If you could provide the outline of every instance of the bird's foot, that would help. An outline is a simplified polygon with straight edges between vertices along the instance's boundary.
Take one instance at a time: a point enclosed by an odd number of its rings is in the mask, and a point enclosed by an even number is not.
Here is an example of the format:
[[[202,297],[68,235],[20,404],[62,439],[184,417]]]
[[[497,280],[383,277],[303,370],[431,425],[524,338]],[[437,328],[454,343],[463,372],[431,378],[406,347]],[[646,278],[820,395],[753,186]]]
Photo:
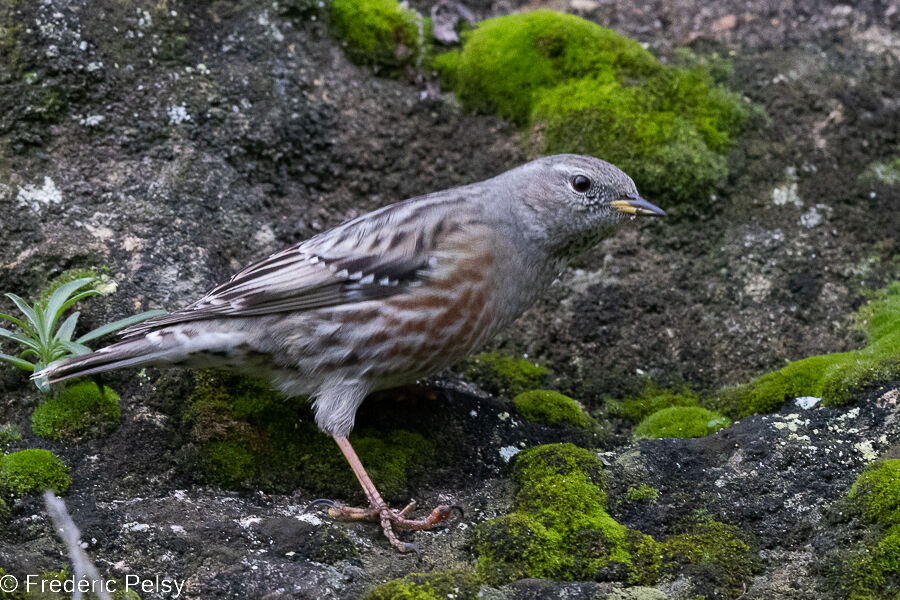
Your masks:
[[[427,517],[416,520],[407,518],[416,507],[416,502],[412,501],[401,510],[397,511],[390,508],[385,504],[364,508],[347,506],[339,502],[332,502],[328,509],[328,514],[333,518],[352,521],[357,520],[376,522],[380,522],[386,536],[394,548],[403,553],[413,551],[418,553],[418,547],[414,544],[402,541],[397,538],[394,528],[403,531],[429,530],[441,523],[450,519],[456,510],[462,518],[463,512],[461,507],[453,505],[440,505],[433,509]]]

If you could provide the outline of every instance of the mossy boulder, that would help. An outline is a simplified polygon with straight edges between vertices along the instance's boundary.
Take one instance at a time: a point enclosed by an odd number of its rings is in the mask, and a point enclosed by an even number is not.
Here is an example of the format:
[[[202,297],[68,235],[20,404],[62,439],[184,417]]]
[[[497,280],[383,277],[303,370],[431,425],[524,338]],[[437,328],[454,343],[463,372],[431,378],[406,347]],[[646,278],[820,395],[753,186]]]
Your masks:
[[[653,539],[617,523],[607,512],[607,499],[603,484],[603,467],[593,453],[570,444],[550,444],[525,450],[517,455],[512,477],[517,487],[512,513],[481,524],[476,528],[473,540],[478,575],[488,583],[498,585],[526,577],[545,577],[567,580],[619,580],[634,583],[653,582],[658,571],[660,556]]]
[[[672,437],[689,438],[706,436],[730,425],[731,420],[719,413],[697,406],[674,406],[657,411],[646,418],[633,430],[636,438],[661,438]]]
[[[850,491],[849,498],[867,519],[885,525],[900,525],[900,459],[890,459],[875,464],[861,474],[856,481]]]
[[[737,598],[741,595],[754,576],[762,571],[761,563],[746,535],[734,526],[716,521],[700,513],[688,522],[683,533],[672,536],[660,545],[662,553],[661,572],[675,578],[687,578],[690,583],[692,595],[710,598]]]
[[[197,374],[195,388],[189,399],[188,422],[191,426],[191,435],[198,447],[199,476],[204,482],[228,489],[260,488],[265,490],[286,492],[301,487],[315,494],[346,499],[360,498],[361,491],[353,474],[333,440],[319,431],[306,402],[287,399],[275,392],[264,381],[239,376],[205,372]],[[381,431],[362,431],[352,433],[350,439],[360,458],[382,495],[389,500],[406,500],[409,476],[429,464],[434,456],[434,445],[420,434],[405,430]]]
[[[821,397],[824,405],[843,405],[852,401],[862,391],[885,381],[900,378],[900,282],[895,282],[877,293],[874,298],[858,312],[856,317],[860,327],[867,333],[867,346],[859,350],[810,357],[790,363],[780,370],[762,375],[747,384],[720,390],[714,403],[727,414],[738,416],[771,412],[778,409],[786,400],[802,396]]]
[[[575,400],[558,392],[550,390],[532,390],[517,395],[513,400],[522,415],[532,421],[549,425],[566,424],[578,427],[588,427],[592,424],[592,420]]]
[[[51,440],[69,440],[99,436],[109,432],[118,425],[121,413],[119,403],[120,397],[115,391],[106,386],[99,387],[94,381],[82,381],[65,387],[54,397],[48,398],[37,407],[32,415],[32,431],[40,437]]]
[[[344,50],[348,57],[355,62],[384,68],[395,71],[407,65],[414,63],[420,50],[419,25],[415,11],[402,7],[396,0],[333,0],[330,9],[331,24],[339,38],[344,42]]]
[[[480,582],[477,576],[471,571],[459,569],[450,570],[427,573],[412,573],[401,578],[395,579],[379,586],[374,589],[366,596],[366,600],[444,600],[451,598],[458,600],[475,600],[479,599]]]
[[[445,85],[454,90],[462,103],[474,111],[500,114],[528,130],[535,150],[542,153],[588,153],[610,161],[631,175],[644,195],[676,202],[694,202],[708,195],[727,173],[725,154],[750,113],[740,97],[715,83],[712,69],[703,64],[681,67],[663,65],[637,42],[579,17],[548,10],[488,19],[467,35],[462,49],[437,56],[434,61]]]
[[[486,352],[471,357],[464,365],[464,374],[467,379],[477,384],[484,390],[493,394],[515,396],[524,392],[540,388],[549,374],[548,370],[544,367],[522,358],[515,358],[494,352]]]
[[[848,497],[851,506],[871,529],[855,547],[838,553],[834,584],[840,591],[840,597],[856,600],[894,600],[900,596],[900,459],[891,459],[875,463],[862,473],[851,488]]]
[[[8,497],[19,498],[29,494],[37,494],[42,492],[46,489],[50,489],[56,494],[61,494],[68,488],[71,482],[67,467],[50,451],[42,449],[28,449],[0,456],[0,492]]]

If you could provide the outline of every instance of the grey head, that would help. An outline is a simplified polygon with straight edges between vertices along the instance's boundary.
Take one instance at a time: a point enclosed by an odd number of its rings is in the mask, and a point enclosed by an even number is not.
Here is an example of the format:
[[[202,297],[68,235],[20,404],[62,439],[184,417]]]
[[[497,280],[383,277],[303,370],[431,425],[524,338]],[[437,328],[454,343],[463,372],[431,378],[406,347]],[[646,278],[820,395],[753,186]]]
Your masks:
[[[633,180],[620,169],[608,162],[586,155],[562,154],[540,158],[500,175],[494,181],[503,183],[510,208],[518,212],[516,221],[530,231],[529,237],[545,246],[549,252],[561,258],[571,258],[595,244],[608,235],[627,217],[650,215],[665,215],[664,211],[640,197]]]

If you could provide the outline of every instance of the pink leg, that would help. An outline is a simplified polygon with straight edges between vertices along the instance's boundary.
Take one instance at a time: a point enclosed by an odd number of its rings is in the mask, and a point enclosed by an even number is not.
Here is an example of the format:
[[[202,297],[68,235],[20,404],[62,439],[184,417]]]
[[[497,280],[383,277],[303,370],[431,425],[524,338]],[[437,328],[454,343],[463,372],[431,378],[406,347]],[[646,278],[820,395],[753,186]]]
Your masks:
[[[416,508],[416,502],[412,502],[400,511],[390,509],[375,487],[347,438],[343,437],[334,437],[337,443],[351,467],[368,499],[370,505],[368,509],[347,506],[337,502],[333,503],[328,512],[331,517],[352,520],[366,520],[380,522],[386,536],[394,548],[401,552],[406,552],[416,549],[415,545],[400,541],[394,532],[393,526],[403,530],[427,530],[450,518],[455,510],[463,511],[458,507],[442,505],[435,508],[426,518],[419,520],[412,520],[405,518]]]

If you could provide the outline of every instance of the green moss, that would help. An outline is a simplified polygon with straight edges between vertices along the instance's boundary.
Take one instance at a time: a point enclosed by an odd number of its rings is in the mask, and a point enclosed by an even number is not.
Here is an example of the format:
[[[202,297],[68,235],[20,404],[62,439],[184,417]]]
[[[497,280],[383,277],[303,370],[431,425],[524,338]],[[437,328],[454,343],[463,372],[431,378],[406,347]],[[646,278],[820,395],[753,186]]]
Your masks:
[[[470,571],[458,569],[425,573],[412,573],[401,578],[395,579],[379,586],[373,590],[366,596],[366,600],[444,600],[451,598],[458,600],[476,600],[479,596],[480,583],[476,575]]]
[[[713,433],[732,424],[730,419],[720,414],[701,407],[681,406],[672,406],[658,411],[647,417],[635,428],[634,433],[637,438],[694,437],[702,437]]]
[[[835,554],[836,562],[835,576],[830,583],[840,590],[840,597],[856,600],[896,600],[900,595],[900,459],[889,459],[872,465],[859,476],[849,492],[849,503],[870,526],[870,531],[857,546],[848,550],[840,550]]]
[[[576,16],[545,10],[516,15],[489,19],[468,35],[461,50],[439,55],[433,60],[447,86],[453,89],[463,104],[472,110],[499,114],[530,130],[538,153],[576,152],[592,154],[613,162],[633,176],[644,195],[693,202],[709,193],[726,172],[724,154],[750,112],[738,96],[714,84],[715,71],[708,65],[695,63],[688,67],[664,66],[635,41]]]
[[[77,268],[70,269],[53,278],[41,291],[39,297],[39,302],[46,303],[54,292],[61,286],[72,281],[83,278],[91,278],[94,280],[84,289],[94,289],[98,291],[103,295],[108,295],[116,291],[117,287],[116,283],[110,276],[107,269],[94,268],[94,269]]]
[[[188,421],[192,426],[192,436],[199,448],[200,476],[206,483],[230,489],[258,488],[285,492],[301,487],[313,493],[346,499],[359,498],[361,493],[356,479],[333,440],[320,432],[313,422],[308,406],[303,402],[287,400],[270,389],[265,382],[243,377],[205,372],[197,375],[195,389],[189,399]],[[401,430],[388,431],[356,432],[349,437],[360,458],[382,495],[389,500],[403,499],[406,494],[409,476],[423,469],[434,457],[434,445],[417,433]]]
[[[844,568],[838,584],[845,597],[854,600],[896,600],[900,595],[900,525],[894,525],[888,528],[884,536],[870,546],[852,554]]]
[[[686,532],[671,537],[662,544],[662,572],[675,577],[685,576],[693,583],[692,593],[719,598],[736,598],[740,596],[755,574],[761,571],[761,562],[737,528],[708,518],[701,515],[689,525]]]
[[[638,486],[629,488],[626,492],[625,496],[628,501],[641,503],[652,504],[657,502],[660,493],[658,489],[651,486],[645,483],[643,483]]]
[[[415,13],[411,10],[404,8],[395,0],[333,0],[330,13],[332,25],[336,33],[344,42],[344,48],[347,56],[356,62],[396,70],[414,62],[419,51],[419,27]]]
[[[549,390],[534,390],[518,394],[513,400],[519,410],[525,418],[541,423],[549,424],[566,423],[580,427],[587,427],[591,425],[592,421],[575,400],[558,392]]]
[[[46,489],[51,489],[57,494],[61,494],[67,489],[71,482],[68,470],[51,451],[40,449],[28,449],[0,456],[0,489],[5,495],[17,498],[30,494],[40,493]]]
[[[478,354],[472,357],[465,363],[464,372],[466,378],[493,394],[514,396],[527,391],[539,388],[545,381],[549,373],[546,368],[524,359],[519,359],[492,352]]]
[[[856,317],[860,326],[867,334],[867,347],[855,351],[814,356],[793,362],[778,371],[761,375],[748,384],[720,390],[715,404],[730,415],[743,416],[777,410],[786,400],[801,396],[821,397],[824,405],[843,405],[858,397],[860,392],[879,383],[900,377],[900,282],[896,282],[876,293],[875,298],[860,310]]]
[[[0,450],[10,446],[22,440],[21,430],[14,424],[6,424],[1,426],[0,427]]]
[[[112,430],[118,425],[120,418],[119,395],[107,386],[99,387],[94,381],[82,381],[63,388],[56,397],[48,398],[37,407],[32,416],[32,429],[35,434],[45,439],[58,440],[70,440],[78,438],[96,437]]]
[[[636,424],[656,411],[674,406],[698,406],[700,401],[699,396],[688,388],[684,387],[679,391],[661,388],[654,381],[648,381],[640,395],[626,397],[622,402],[620,412],[623,417],[632,423]]]
[[[476,556],[476,571],[483,581],[492,585],[500,585],[525,577],[558,577],[571,560],[567,555],[563,537],[557,532],[549,530],[534,517],[523,512],[514,512],[478,525],[475,529],[472,545]]]
[[[498,585],[524,577],[549,577],[568,580],[593,579],[617,579],[635,583],[653,581],[660,556],[651,537],[630,530],[615,521],[606,511],[606,493],[602,486],[603,474],[602,465],[592,453],[569,444],[552,444],[528,449],[517,455],[512,477],[518,489],[514,500],[512,513],[479,525],[475,532],[473,547],[477,556],[476,571],[487,583]]]
[[[516,455],[516,459],[513,465],[512,480],[522,487],[526,487],[532,482],[556,476],[583,475],[587,477],[593,485],[602,491],[605,485],[605,476],[602,463],[598,459],[595,453],[567,442],[557,444],[548,444],[532,447]]]
[[[900,525],[900,459],[891,459],[877,463],[862,473],[855,482],[849,494],[851,500],[869,520],[885,525]]]

